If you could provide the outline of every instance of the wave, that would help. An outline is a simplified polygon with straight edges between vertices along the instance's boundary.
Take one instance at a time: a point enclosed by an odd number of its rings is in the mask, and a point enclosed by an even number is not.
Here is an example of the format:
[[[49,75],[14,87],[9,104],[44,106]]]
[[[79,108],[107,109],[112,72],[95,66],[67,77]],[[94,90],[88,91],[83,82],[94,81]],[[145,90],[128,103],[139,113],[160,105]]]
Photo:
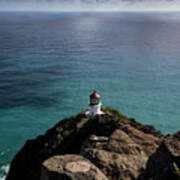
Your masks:
[[[11,166],[7,165],[3,165],[2,167],[1,165],[0,172],[0,180],[5,180],[6,177],[9,170],[9,167]]]
[[[6,176],[2,176],[4,177],[0,177],[0,180],[5,180]]]

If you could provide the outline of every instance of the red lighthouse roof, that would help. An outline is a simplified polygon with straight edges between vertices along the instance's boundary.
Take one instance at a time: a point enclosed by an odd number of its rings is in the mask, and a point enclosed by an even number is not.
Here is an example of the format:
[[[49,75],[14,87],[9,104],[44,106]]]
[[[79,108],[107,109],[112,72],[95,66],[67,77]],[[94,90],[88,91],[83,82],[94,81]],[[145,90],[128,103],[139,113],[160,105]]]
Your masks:
[[[93,99],[99,99],[100,97],[101,96],[97,93],[96,93],[95,89],[93,93],[93,94],[90,95],[90,98]]]

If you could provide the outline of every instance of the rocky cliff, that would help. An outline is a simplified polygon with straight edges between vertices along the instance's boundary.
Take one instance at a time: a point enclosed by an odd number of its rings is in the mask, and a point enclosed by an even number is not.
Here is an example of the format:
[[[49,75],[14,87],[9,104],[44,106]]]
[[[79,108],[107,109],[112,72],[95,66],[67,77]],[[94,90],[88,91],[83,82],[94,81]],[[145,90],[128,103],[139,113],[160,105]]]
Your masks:
[[[180,132],[172,135],[163,136],[160,131],[155,130],[152,126],[147,125],[143,125],[131,118],[129,118],[119,113],[118,111],[111,108],[104,108],[103,110],[105,114],[101,115],[97,115],[89,119],[86,117],[84,112],[79,113],[77,115],[61,121],[52,128],[48,130],[45,134],[40,136],[33,140],[28,140],[22,149],[17,154],[12,161],[8,175],[6,180],[75,180],[132,180],[136,179],[141,180],[167,180],[171,179],[176,180],[180,180]]]

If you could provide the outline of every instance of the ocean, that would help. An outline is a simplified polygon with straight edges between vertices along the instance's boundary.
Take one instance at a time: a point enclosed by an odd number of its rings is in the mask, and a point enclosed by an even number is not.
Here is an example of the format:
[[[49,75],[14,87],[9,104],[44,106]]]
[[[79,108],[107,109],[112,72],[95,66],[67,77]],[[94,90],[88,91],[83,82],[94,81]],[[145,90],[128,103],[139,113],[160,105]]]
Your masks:
[[[16,12],[0,12],[0,176],[2,180],[8,171],[8,166],[14,156],[21,148],[28,139],[34,138],[38,135],[43,133],[63,118],[68,117],[88,108],[89,96],[95,88],[100,95],[103,106],[108,106],[116,108],[122,113],[134,118],[144,124],[149,124],[162,131],[163,134],[174,133],[180,129],[180,41],[180,13],[159,13],[155,12],[147,13],[124,12],[108,13],[87,12],[82,13],[78,12],[74,13]]]

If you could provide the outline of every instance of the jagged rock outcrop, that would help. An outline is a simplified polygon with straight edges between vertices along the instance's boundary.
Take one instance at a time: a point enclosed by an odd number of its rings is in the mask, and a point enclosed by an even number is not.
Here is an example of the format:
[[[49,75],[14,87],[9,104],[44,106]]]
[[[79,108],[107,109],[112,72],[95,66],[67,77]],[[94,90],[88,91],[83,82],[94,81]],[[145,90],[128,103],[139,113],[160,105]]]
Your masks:
[[[93,135],[89,137],[83,145],[81,150],[81,154],[92,161],[95,164],[111,179],[137,178],[140,174],[145,169],[147,160],[148,160],[148,156],[155,152],[159,144],[160,144],[161,138],[158,138],[151,134],[145,133],[139,130],[131,125],[127,124],[121,124],[121,126],[117,127],[110,135],[106,136],[99,136]]]
[[[143,179],[144,180],[148,179],[163,180],[168,180],[172,179],[175,180],[175,179],[179,180],[180,178],[180,168],[179,170],[180,164],[180,132],[173,135],[170,135],[165,138],[164,139],[161,143],[157,150],[150,156],[147,163],[147,167],[144,173],[140,175],[139,179]]]
[[[43,163],[42,167],[41,176],[41,180],[54,180],[58,179],[69,180],[108,180],[106,176],[94,165],[88,160],[81,156],[77,155],[64,155],[60,156],[54,156],[48,159]]]
[[[77,115],[61,121],[51,129],[47,131],[45,135],[42,135],[33,140],[29,140],[14,158],[11,164],[9,173],[6,180],[22,179],[25,180],[41,180],[46,178],[51,170],[50,166],[45,166],[46,162],[52,160],[51,158],[59,156],[64,159],[61,163],[65,162],[68,155],[66,154],[74,154],[74,156],[79,155],[91,161],[109,180],[134,179],[146,179],[163,180],[168,177],[173,176],[175,180],[179,178],[178,173],[180,165],[180,132],[173,135],[163,136],[160,131],[156,131],[152,126],[142,125],[135,120],[127,117],[119,113],[118,111],[111,108],[104,108],[103,110],[105,114],[100,116],[95,116],[89,119],[87,119],[84,112]],[[54,159],[53,167],[59,164],[58,159]],[[57,172],[59,177],[63,172],[53,169]],[[67,169],[63,167],[64,174]],[[78,162],[78,160],[74,160],[73,162]]]

